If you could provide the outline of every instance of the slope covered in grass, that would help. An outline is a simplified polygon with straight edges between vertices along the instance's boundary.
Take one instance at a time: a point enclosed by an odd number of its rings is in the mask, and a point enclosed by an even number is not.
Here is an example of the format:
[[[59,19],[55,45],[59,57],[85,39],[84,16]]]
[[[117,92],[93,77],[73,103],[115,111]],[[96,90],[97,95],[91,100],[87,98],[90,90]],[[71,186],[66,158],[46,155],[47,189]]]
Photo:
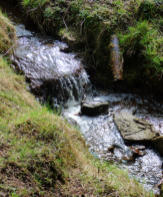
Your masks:
[[[75,195],[102,196],[133,196],[137,197],[154,196],[147,192],[134,180],[129,178],[127,173],[110,164],[101,162],[90,155],[82,137],[76,129],[71,127],[66,121],[51,110],[46,106],[41,106],[27,90],[27,84],[25,83],[24,76],[16,74],[10,67],[10,62],[5,58],[0,55],[0,195],[5,196],[12,196],[16,197],[21,196],[25,197],[32,196],[71,196]],[[14,27],[10,24],[10,25],[14,36]],[[10,44],[7,45],[5,52],[10,48]],[[8,26],[8,21],[5,17],[6,24]],[[7,43],[13,43],[12,39]],[[0,44],[0,48],[4,46]]]

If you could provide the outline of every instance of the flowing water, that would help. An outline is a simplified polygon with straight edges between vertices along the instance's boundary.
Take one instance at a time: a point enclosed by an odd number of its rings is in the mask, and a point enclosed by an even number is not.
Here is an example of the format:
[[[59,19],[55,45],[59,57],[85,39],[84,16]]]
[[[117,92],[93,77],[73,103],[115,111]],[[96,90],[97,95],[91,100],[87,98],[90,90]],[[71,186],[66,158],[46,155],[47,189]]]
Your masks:
[[[123,140],[113,121],[113,114],[121,110],[129,111],[133,113],[137,116],[145,119],[152,123],[156,129],[163,135],[163,106],[152,99],[143,98],[133,94],[124,94],[109,92],[110,91],[104,92],[98,91],[93,88],[89,80],[89,77],[82,64],[80,59],[78,59],[74,53],[66,53],[65,50],[68,46],[64,42],[57,41],[52,38],[34,33],[25,29],[24,25],[17,24],[16,27],[18,39],[16,48],[12,57],[14,68],[24,73],[29,84],[31,90],[40,101],[49,101],[55,108],[59,105],[64,105],[62,112],[63,116],[67,118],[69,122],[77,126],[80,130],[86,141],[89,146],[90,151],[94,156],[104,160],[113,161],[122,168],[128,169],[130,175],[135,177],[144,184],[145,188],[151,189],[156,193],[160,193],[156,186],[162,178],[162,157],[148,144],[146,144],[145,155],[134,158],[134,160],[126,159],[132,157],[131,145],[126,145]],[[92,117],[80,114],[81,102],[84,97],[88,100],[92,101],[109,102],[108,114],[100,115]],[[110,151],[114,145],[114,151]],[[138,146],[138,144],[134,144],[133,146]]]
[[[68,101],[82,101],[82,96],[88,88],[88,84],[90,86],[88,76],[79,59],[75,58],[75,54],[71,53],[67,53],[63,52],[68,46],[62,42],[53,40],[51,37],[43,36],[27,31],[23,25],[17,25],[16,28],[18,39],[16,48],[12,57],[12,60],[15,68],[25,74],[26,78],[30,83],[30,88],[37,96],[41,101],[49,101],[55,107]]]
[[[90,150],[95,156],[105,160],[110,160],[116,162],[119,166],[128,170],[130,174],[144,184],[146,188],[150,190],[153,189],[157,194],[158,190],[156,186],[162,178],[162,159],[160,155],[156,152],[148,145],[146,144],[145,155],[140,157],[136,157],[135,159],[130,161],[129,157],[132,157],[132,153],[130,147],[125,144],[121,136],[114,123],[113,118],[113,113],[123,110],[129,111],[140,117],[146,119],[154,125],[155,129],[160,131],[163,135],[163,116],[162,114],[163,106],[161,106],[157,103],[151,103],[151,101],[132,94],[128,94],[108,93],[107,94],[99,93],[100,96],[92,98],[96,101],[109,101],[110,105],[108,109],[108,114],[91,117],[80,115],[80,105],[70,107],[64,111],[64,114],[67,119],[74,124],[78,125],[88,144]],[[113,146],[115,147],[114,152],[110,151]],[[139,144],[132,144],[132,146],[136,146]]]

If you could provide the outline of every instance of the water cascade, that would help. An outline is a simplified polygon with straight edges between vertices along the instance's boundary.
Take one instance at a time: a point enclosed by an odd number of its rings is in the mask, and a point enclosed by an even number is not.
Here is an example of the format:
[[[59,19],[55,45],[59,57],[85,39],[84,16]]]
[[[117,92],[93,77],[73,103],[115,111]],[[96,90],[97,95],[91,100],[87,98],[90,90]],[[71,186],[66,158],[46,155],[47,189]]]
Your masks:
[[[63,104],[68,101],[81,101],[83,96],[89,88],[86,87],[91,85],[90,84],[88,76],[81,63],[79,59],[75,58],[75,54],[71,53],[66,53],[62,51],[68,46],[66,44],[58,41],[55,41],[49,37],[35,35],[29,31],[25,30],[24,25],[18,25],[16,28],[17,32],[17,36],[19,37],[16,49],[15,49],[13,57],[12,56],[13,63],[16,69],[24,73],[27,79],[30,84],[31,91],[42,101],[47,101],[56,106],[60,104]]]

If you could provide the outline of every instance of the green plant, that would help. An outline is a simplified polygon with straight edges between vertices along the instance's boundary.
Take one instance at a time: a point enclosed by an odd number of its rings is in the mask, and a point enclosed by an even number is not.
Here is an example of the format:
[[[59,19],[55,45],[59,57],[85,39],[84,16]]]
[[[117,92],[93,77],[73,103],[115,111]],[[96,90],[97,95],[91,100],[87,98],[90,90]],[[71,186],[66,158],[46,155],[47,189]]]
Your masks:
[[[139,9],[139,15],[143,18],[141,19],[145,19],[152,20],[153,18],[161,16],[161,13],[163,13],[163,5],[161,2],[159,5],[159,1],[155,0],[145,0],[141,2]]]
[[[130,56],[134,56],[137,55],[142,56],[141,60],[144,59],[141,63],[144,68],[149,69],[154,69],[154,74],[162,76],[163,70],[163,60],[162,51],[163,37],[160,36],[158,31],[157,31],[146,21],[142,21],[137,23],[135,27],[129,27],[129,30],[127,34],[121,34],[119,35],[120,39],[120,42],[121,46],[126,54],[130,54]]]

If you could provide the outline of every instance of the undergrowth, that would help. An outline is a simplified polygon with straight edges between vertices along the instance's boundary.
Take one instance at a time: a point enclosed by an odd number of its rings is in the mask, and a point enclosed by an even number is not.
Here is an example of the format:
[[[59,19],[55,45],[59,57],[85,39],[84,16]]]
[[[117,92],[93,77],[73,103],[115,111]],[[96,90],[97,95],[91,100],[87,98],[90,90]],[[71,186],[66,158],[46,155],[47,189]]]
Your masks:
[[[163,47],[162,49],[163,41],[163,36],[161,36],[160,32],[153,27],[151,23],[150,25],[147,21],[140,21],[133,27],[129,27],[128,33],[119,35],[121,47],[123,48],[124,52],[123,52],[128,58],[131,57],[135,56],[136,57],[140,60],[140,64],[141,70],[142,72],[144,69],[144,74],[146,74],[150,77],[157,77],[161,79],[163,74]]]

